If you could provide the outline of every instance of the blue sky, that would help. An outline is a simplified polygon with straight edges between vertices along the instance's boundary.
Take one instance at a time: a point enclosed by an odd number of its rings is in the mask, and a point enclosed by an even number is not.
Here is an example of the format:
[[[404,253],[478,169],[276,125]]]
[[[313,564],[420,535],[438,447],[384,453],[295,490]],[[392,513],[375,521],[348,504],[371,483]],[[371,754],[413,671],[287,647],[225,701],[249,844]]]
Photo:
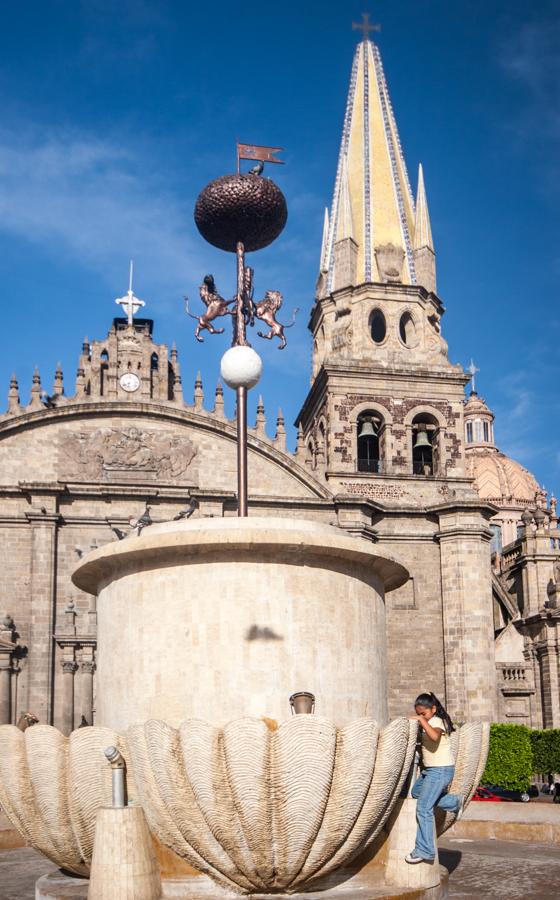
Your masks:
[[[271,171],[289,200],[289,222],[280,240],[254,257],[257,292],[270,288],[283,290],[287,316],[295,305],[302,309],[286,352],[259,342],[267,371],[261,384],[271,433],[281,404],[288,426],[294,419],[309,385],[311,344],[306,326],[317,273],[324,206],[330,203],[351,61],[357,37],[350,25],[364,10],[364,0],[341,3],[308,2],[192,4],[149,0],[33,0],[4,6],[0,44],[0,287],[4,312],[0,381],[7,393],[10,375],[16,369],[23,402],[28,400],[33,365],[39,364],[44,388],[50,391],[56,361],[61,360],[68,394],[72,392],[82,337],[104,338],[115,312],[114,298],[126,292],[129,257],[135,257],[135,292],[148,303],[145,313],[155,319],[155,340],[178,343],[187,397],[199,368],[211,407],[220,357],[229,342],[219,337],[197,346],[181,298],[187,292],[196,303],[197,287],[206,272],[213,272],[224,295],[233,291],[233,258],[203,243],[191,216],[198,191],[211,179],[235,168],[235,140],[284,146],[287,165]],[[529,467],[547,488],[560,490],[559,307],[560,9],[557,2],[404,0],[370,6],[373,20],[383,24],[378,38],[411,178],[415,184],[417,161],[423,161],[438,261],[438,288],[447,310],[442,324],[452,360],[466,365],[472,355],[481,370],[477,386],[497,414],[496,435],[499,447]]]

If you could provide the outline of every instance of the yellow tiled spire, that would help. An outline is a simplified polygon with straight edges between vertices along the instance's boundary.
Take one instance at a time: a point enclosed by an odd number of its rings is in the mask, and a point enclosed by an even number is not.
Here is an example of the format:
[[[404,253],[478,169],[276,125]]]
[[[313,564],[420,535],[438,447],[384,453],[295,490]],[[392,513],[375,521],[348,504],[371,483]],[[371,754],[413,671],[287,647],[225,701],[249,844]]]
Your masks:
[[[434,252],[434,248],[430,220],[425,188],[422,164],[419,164],[415,222],[413,246],[414,251],[427,247]]]
[[[354,238],[354,229],[349,177],[347,161],[346,156],[342,161],[341,176],[339,185],[338,210],[338,226],[335,241],[343,240],[347,238]]]
[[[397,280],[407,284],[416,283],[413,243],[415,216],[414,202],[378,46],[365,38],[356,48],[352,69],[329,226],[327,253],[329,290],[334,287],[335,243],[345,237],[352,236],[357,245],[357,263],[356,284],[386,280],[382,262],[384,249],[392,244],[392,263],[402,255],[402,267]],[[349,214],[352,222],[352,234],[345,233]]]
[[[328,251],[329,229],[329,215],[328,208],[325,208],[323,229],[320,262],[320,270],[322,273],[328,271]]]

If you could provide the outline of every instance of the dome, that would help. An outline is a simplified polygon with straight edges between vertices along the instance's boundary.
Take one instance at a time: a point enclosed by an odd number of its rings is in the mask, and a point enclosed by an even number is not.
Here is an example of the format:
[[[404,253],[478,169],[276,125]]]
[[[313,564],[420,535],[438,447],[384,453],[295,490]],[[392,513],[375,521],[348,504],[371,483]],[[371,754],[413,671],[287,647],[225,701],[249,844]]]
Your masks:
[[[471,391],[470,395],[464,406],[465,438],[466,447],[479,446],[490,446],[494,447],[494,438],[493,429],[494,415],[487,405],[484,399],[478,395],[475,391]]]
[[[467,473],[475,479],[475,487],[479,495],[483,499],[494,502],[499,506],[522,506],[535,503],[536,495],[543,492],[533,475],[519,463],[493,447],[477,447],[471,449],[467,449],[466,456]]]
[[[491,411],[483,398],[478,395],[475,391],[471,391],[470,395],[464,406],[464,413],[466,418],[478,414],[487,415],[493,419],[494,417]]]

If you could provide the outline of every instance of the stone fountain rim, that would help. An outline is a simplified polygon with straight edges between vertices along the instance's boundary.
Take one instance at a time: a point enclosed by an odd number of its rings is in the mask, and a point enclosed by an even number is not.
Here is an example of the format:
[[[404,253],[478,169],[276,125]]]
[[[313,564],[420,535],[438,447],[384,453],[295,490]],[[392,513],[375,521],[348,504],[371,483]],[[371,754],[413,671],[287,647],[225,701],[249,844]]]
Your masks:
[[[378,575],[387,593],[401,586],[409,579],[408,570],[390,555],[376,553],[372,546],[362,539],[351,536],[338,527],[315,522],[311,520],[273,517],[196,519],[155,524],[144,530],[140,536],[133,534],[125,539],[111,542],[91,552],[80,561],[71,576],[74,585],[87,593],[97,594],[102,587],[124,574],[128,574],[135,563],[141,568],[155,556],[181,549],[180,562],[219,550],[225,552],[259,547],[263,551],[283,551],[286,557],[291,555],[328,556],[354,562]]]

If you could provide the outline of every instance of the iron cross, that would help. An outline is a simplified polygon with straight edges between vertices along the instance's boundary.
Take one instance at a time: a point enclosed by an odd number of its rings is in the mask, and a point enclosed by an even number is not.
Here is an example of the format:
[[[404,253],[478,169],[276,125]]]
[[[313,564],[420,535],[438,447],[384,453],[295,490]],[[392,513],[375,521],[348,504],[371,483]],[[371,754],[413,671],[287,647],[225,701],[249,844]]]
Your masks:
[[[476,367],[471,357],[470,365],[467,369],[471,376],[471,380],[472,390],[476,394],[475,383],[475,375],[481,370]]]
[[[360,23],[353,22],[352,25],[353,30],[361,30],[363,33],[363,41],[369,40],[369,32],[372,31],[377,32],[381,31],[381,24],[372,24],[370,21],[370,14],[365,11],[362,15],[362,22]]]
[[[129,289],[127,293],[124,297],[115,299],[115,303],[121,306],[127,317],[129,326],[133,326],[133,318],[140,308],[145,307],[145,302],[137,298],[134,294],[132,289],[133,269],[133,262],[131,259],[129,274]]]

